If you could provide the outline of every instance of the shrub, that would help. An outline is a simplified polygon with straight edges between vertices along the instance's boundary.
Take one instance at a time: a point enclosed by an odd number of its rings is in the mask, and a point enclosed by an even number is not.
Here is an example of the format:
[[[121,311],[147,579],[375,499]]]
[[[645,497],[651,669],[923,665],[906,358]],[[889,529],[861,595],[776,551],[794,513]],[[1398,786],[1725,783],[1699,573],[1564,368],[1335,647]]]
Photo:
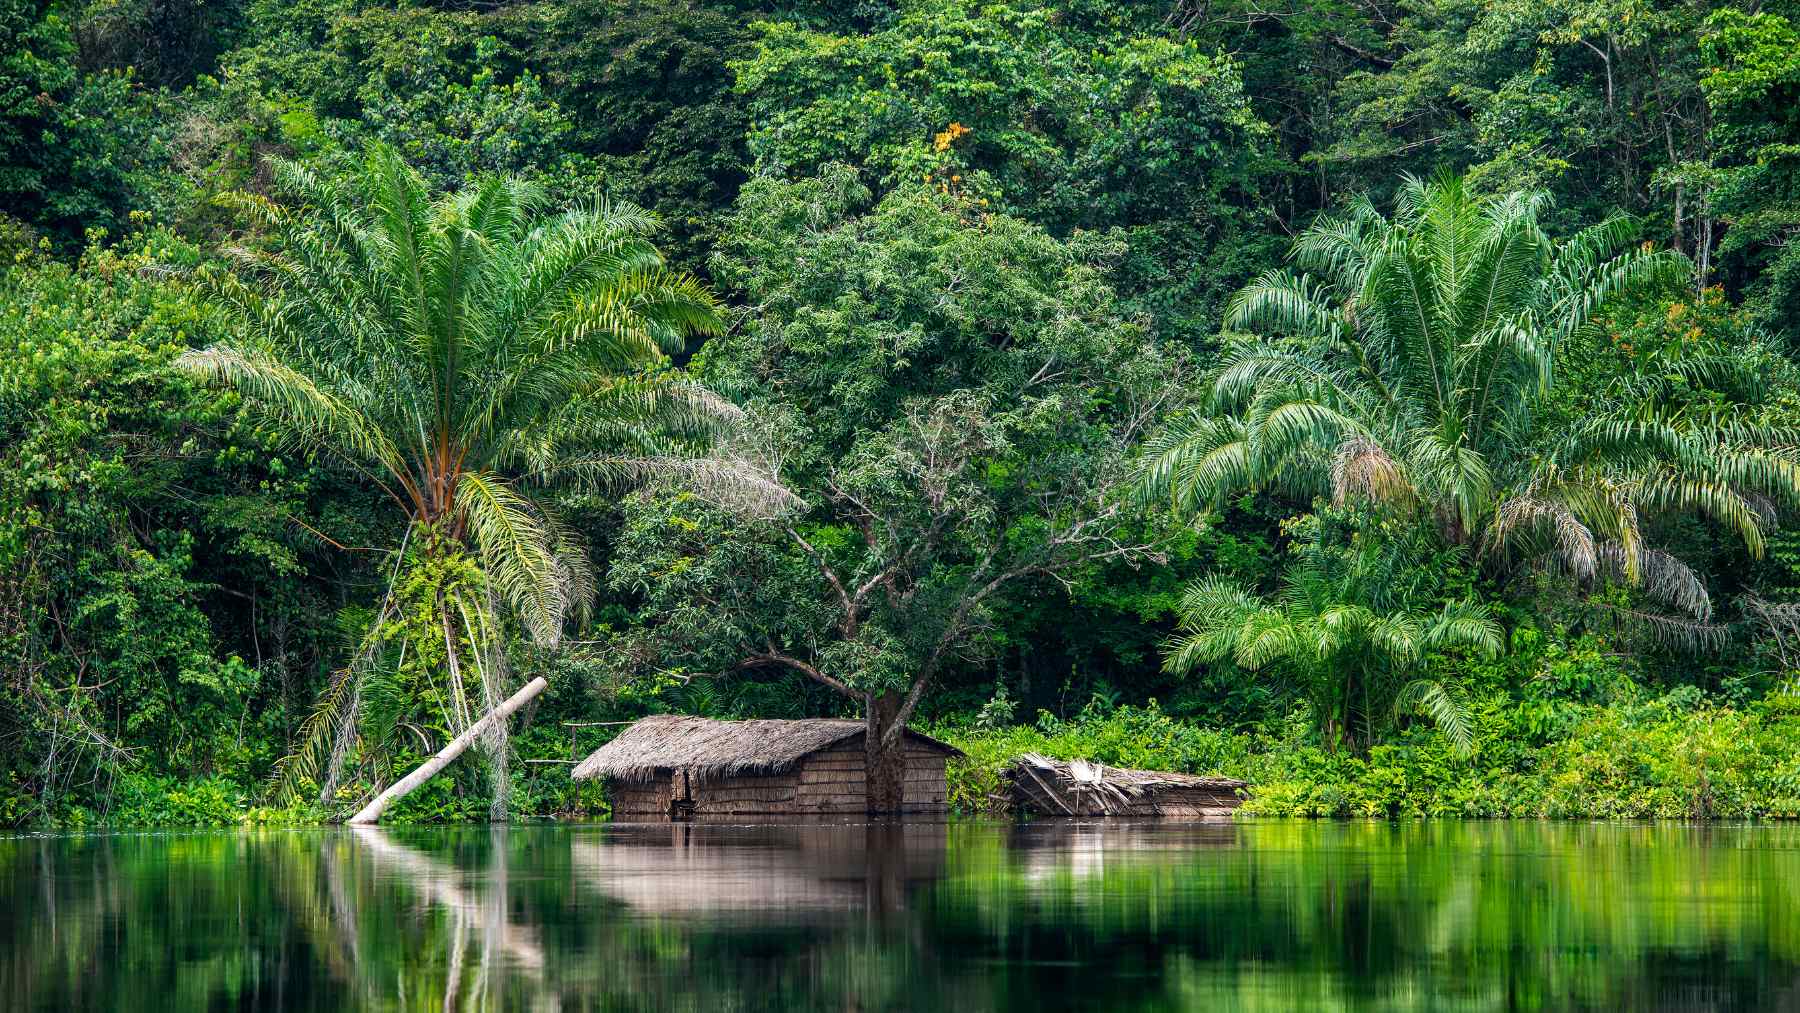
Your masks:
[[[183,781],[141,773],[126,773],[119,778],[105,821],[108,825],[120,827],[222,827],[239,825],[246,814],[246,793],[238,786],[222,779],[208,778]]]

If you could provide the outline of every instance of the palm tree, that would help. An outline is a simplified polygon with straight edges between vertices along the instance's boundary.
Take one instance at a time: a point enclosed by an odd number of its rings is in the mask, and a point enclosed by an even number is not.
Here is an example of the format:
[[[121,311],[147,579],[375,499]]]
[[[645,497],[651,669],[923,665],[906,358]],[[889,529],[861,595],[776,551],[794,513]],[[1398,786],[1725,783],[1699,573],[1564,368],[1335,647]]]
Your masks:
[[[1478,199],[1454,176],[1426,183],[1408,178],[1390,220],[1365,200],[1307,230],[1292,246],[1293,270],[1272,270],[1237,294],[1226,309],[1227,327],[1263,329],[1267,335],[1230,351],[1214,374],[1203,407],[1171,424],[1149,448],[1144,475],[1147,490],[1187,510],[1215,509],[1229,496],[1259,487],[1372,501],[1428,513],[1451,543],[1478,545],[1493,557],[1519,553],[1587,579],[1617,577],[1678,608],[1697,626],[1710,618],[1710,602],[1691,570],[1645,543],[1644,521],[1657,513],[1692,512],[1723,525],[1759,556],[1772,507],[1800,501],[1800,474],[1788,438],[1718,419],[1676,420],[1643,403],[1597,414],[1584,424],[1542,440],[1532,430],[1532,410],[1552,383],[1557,354],[1610,296],[1630,286],[1685,275],[1689,265],[1676,254],[1629,246],[1630,223],[1614,218],[1560,242],[1546,233],[1539,220],[1549,198],[1537,192]]]
[[[1449,602],[1436,612],[1404,609],[1384,602],[1385,580],[1361,566],[1331,568],[1310,560],[1287,569],[1278,594],[1266,599],[1217,576],[1203,578],[1186,589],[1178,606],[1180,635],[1169,645],[1164,668],[1182,675],[1209,663],[1230,662],[1249,672],[1275,671],[1307,697],[1327,743],[1358,740],[1356,717],[1361,716],[1361,742],[1369,742],[1383,714],[1417,710],[1432,718],[1460,754],[1468,755],[1474,738],[1466,709],[1452,688],[1419,673],[1430,653],[1463,648],[1491,658],[1501,649],[1501,631],[1486,607],[1472,602]]]
[[[364,680],[393,639],[449,669],[442,715],[452,732],[469,727],[473,713],[461,670],[472,662],[488,709],[501,698],[498,623],[510,617],[539,645],[553,646],[594,595],[592,567],[577,535],[563,523],[541,493],[560,487],[594,490],[661,475],[679,475],[708,488],[786,495],[754,467],[716,452],[717,438],[731,428],[736,410],[665,367],[688,335],[714,333],[721,323],[715,300],[694,278],[667,270],[650,238],[658,223],[636,207],[603,203],[548,215],[539,188],[512,177],[485,178],[456,193],[436,196],[390,148],[370,147],[358,172],[323,179],[292,163],[275,162],[275,177],[289,204],[241,193],[229,201],[274,236],[273,252],[233,249],[243,275],[217,279],[216,291],[243,320],[237,339],[180,357],[182,369],[236,391],[270,428],[311,453],[344,466],[386,496],[406,521],[400,556],[437,581],[422,597],[429,618],[401,612],[392,586],[354,661],[329,687],[284,772],[286,785],[324,769],[322,799],[332,796],[357,728]]]

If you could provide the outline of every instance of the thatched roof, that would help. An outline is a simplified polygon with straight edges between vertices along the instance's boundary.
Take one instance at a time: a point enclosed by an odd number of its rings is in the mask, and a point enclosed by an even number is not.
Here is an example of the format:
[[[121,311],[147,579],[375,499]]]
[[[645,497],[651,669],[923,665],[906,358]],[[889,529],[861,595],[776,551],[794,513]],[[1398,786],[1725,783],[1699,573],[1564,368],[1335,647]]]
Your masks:
[[[608,778],[639,781],[665,770],[685,769],[700,777],[730,776],[745,773],[777,773],[789,770],[803,757],[862,735],[867,728],[863,721],[827,719],[724,721],[676,715],[661,715],[642,718],[573,769],[575,779]],[[906,736],[952,755],[963,755],[954,747],[908,729]]]

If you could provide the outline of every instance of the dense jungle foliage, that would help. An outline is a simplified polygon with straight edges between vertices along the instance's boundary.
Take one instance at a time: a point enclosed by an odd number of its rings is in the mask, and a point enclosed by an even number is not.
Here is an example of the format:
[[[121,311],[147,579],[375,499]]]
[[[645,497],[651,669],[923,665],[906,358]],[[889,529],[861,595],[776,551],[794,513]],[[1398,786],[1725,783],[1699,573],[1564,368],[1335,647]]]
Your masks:
[[[927,726],[967,749],[951,780],[958,808],[985,809],[1004,761],[1024,750],[1248,778],[1252,811],[1291,815],[1800,816],[1800,5],[1660,0],[1293,3],[589,0],[395,4],[380,0],[0,0],[0,825],[214,824],[335,818],[434,752],[498,699],[539,674],[550,687],[517,721],[390,812],[397,821],[602,812],[605,799],[551,762],[598,746],[615,722],[661,711],[728,717],[876,716],[872,727]]]

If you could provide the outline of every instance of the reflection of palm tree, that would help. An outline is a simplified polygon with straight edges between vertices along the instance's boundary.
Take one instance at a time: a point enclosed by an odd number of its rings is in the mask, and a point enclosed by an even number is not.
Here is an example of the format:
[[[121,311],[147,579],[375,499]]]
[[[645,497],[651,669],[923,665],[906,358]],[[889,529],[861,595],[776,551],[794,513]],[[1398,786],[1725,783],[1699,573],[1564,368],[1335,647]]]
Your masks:
[[[315,848],[282,849],[291,860],[277,862],[266,852],[264,864],[280,867],[281,904],[330,971],[331,977],[348,989],[359,1009],[414,1008],[422,997],[441,995],[444,1010],[483,1007],[497,978],[495,952],[509,958],[498,964],[500,972],[523,969],[536,992],[541,990],[546,957],[535,928],[510,922],[504,844],[497,838],[487,875],[492,883],[478,896],[470,894],[466,874],[415,849],[400,845],[373,827],[358,827],[353,834],[328,836]],[[395,944],[381,915],[394,910],[391,898],[367,896],[369,885],[397,881],[446,915],[440,938],[446,960],[442,969],[426,956],[437,948]],[[478,955],[472,975],[467,966],[472,943]]]
[[[358,928],[360,921],[355,897],[347,884],[342,865],[334,852],[335,839],[327,838],[320,841],[318,852],[325,875],[327,894],[325,909],[329,911],[329,923],[321,926],[321,909],[310,888],[317,878],[315,874],[299,877],[305,887],[303,903],[297,906],[296,912],[303,920],[313,922],[311,936],[323,944],[318,947],[331,963],[335,978],[350,984],[358,982],[362,955]]]

